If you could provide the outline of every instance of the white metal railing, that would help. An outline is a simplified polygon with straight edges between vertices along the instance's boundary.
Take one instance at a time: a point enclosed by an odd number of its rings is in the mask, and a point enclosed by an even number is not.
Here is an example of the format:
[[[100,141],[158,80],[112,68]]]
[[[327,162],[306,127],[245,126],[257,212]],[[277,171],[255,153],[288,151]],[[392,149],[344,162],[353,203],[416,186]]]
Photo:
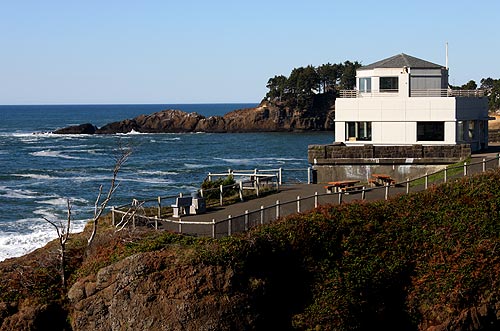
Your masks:
[[[180,219],[170,219],[162,218],[160,213],[161,209],[160,200],[158,198],[158,215],[152,216],[133,214],[133,225],[136,219],[142,223],[154,223],[155,228],[158,228],[158,222],[162,223],[164,229],[194,235],[218,238],[240,232],[246,231],[255,226],[270,223],[282,217],[312,209],[324,204],[333,203],[342,204],[349,195],[360,194],[361,201],[370,198],[387,200],[391,196],[402,194],[409,194],[412,186],[412,192],[424,190],[430,186],[445,183],[451,179],[478,173],[485,172],[489,169],[500,168],[500,156],[498,153],[493,159],[484,159],[478,162],[450,167],[416,178],[397,183],[398,187],[389,185],[377,187],[365,187],[355,192],[316,193],[312,196],[300,197],[292,201],[282,202],[278,201],[274,204],[252,211],[247,210],[238,215],[229,215],[224,219],[201,222],[187,221]],[[113,207],[111,211],[114,225],[115,214],[125,217],[127,212]]]
[[[410,97],[466,97],[470,98],[473,97],[475,98],[484,97],[484,90],[467,90],[445,89],[411,89],[410,93]],[[361,92],[357,90],[340,90],[340,98],[351,98],[374,97],[388,97],[399,96],[398,90],[389,90],[379,91],[365,92]]]

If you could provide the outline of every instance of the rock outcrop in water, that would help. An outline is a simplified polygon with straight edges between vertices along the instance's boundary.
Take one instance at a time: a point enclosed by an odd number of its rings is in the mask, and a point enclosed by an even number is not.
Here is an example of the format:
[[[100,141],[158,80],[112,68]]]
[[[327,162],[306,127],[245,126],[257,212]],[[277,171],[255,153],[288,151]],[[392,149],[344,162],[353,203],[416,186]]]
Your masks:
[[[132,131],[144,133],[172,133],[205,132],[213,133],[232,132],[268,132],[318,130],[333,130],[334,124],[334,112],[332,104],[327,103],[304,110],[293,109],[288,107],[263,101],[258,107],[236,110],[228,113],[223,116],[216,116],[206,117],[196,113],[188,113],[178,110],[166,110],[147,115],[141,115],[137,117],[107,124],[98,129],[93,124],[85,124],[54,130],[54,134],[105,134],[128,133]]]

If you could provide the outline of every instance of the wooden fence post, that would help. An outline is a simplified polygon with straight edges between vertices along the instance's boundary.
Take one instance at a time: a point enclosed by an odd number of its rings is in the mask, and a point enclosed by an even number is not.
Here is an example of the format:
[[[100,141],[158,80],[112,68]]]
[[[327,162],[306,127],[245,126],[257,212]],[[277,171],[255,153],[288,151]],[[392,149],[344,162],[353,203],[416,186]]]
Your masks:
[[[220,188],[220,206],[223,206],[223,186],[221,183]]]
[[[340,191],[336,194],[338,194],[338,203],[339,205],[342,204],[342,192]]]
[[[111,207],[112,219],[112,225],[115,226],[115,207],[113,206]]]
[[[155,216],[155,230],[158,230],[158,218],[159,217]]]
[[[179,219],[179,224],[178,222],[179,226],[179,230],[178,228],[179,233],[183,234],[182,233],[182,221],[183,220]]]
[[[279,176],[278,184],[281,185],[282,185],[282,168],[280,167],[278,172]]]
[[[161,218],[161,198],[162,197],[158,196],[158,218]]]
[[[243,198],[243,184],[241,180],[239,182],[239,193],[240,201],[244,202],[242,201],[244,201]]]
[[[263,225],[264,223],[264,206],[261,206],[260,219],[260,224]]]
[[[445,167],[444,170],[444,183],[448,182],[447,181],[447,167]]]
[[[311,184],[311,167],[308,167],[307,170],[307,184]]]
[[[245,210],[245,220],[244,218],[245,231],[248,231],[249,215],[249,211],[247,210]]]

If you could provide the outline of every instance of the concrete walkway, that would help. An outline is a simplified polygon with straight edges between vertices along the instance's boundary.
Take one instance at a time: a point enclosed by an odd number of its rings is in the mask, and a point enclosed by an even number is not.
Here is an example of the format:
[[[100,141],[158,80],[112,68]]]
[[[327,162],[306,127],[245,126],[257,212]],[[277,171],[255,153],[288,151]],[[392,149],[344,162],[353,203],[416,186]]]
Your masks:
[[[319,204],[339,204],[339,194],[327,194],[323,184],[299,184],[295,185],[282,185],[279,192],[258,198],[225,206],[221,206],[210,208],[206,214],[184,216],[179,219],[183,222],[202,223],[216,221],[216,223],[228,219],[230,214],[232,218],[244,215],[245,211],[254,212],[267,207],[275,206],[278,200],[281,204],[288,202],[297,201],[297,197],[303,198],[310,197],[314,197],[317,192],[319,196]],[[163,224],[162,228],[169,228],[174,231],[202,235],[210,235],[210,231],[208,228],[200,232],[201,223],[197,226],[186,224],[181,225],[182,229],[178,228],[179,225],[169,224],[171,225]],[[496,157],[500,152],[500,144],[496,144],[489,147],[487,151],[472,155],[472,163],[480,162],[484,159],[491,159]],[[367,189],[371,189],[365,193],[365,199],[369,201],[384,200],[386,195],[386,187],[380,187],[370,188],[367,184]],[[400,186],[391,186],[388,190],[388,196],[390,197],[406,193],[406,185]],[[362,193],[356,193],[342,194],[342,203],[348,203],[353,201],[362,199]],[[468,174],[482,172],[482,163],[468,167]],[[291,203],[287,209],[282,211],[280,216],[285,216],[297,212]],[[411,192],[420,191],[424,189],[424,184],[410,187]],[[498,161],[487,163],[486,168],[489,169],[498,167]],[[224,228],[221,233],[227,232],[227,222],[225,222]],[[305,207],[300,209],[302,212],[312,208]],[[452,176],[457,178],[463,176],[463,173]],[[311,206],[311,198],[306,205]],[[272,221],[266,219],[265,223]],[[237,221],[241,224],[241,218]]]

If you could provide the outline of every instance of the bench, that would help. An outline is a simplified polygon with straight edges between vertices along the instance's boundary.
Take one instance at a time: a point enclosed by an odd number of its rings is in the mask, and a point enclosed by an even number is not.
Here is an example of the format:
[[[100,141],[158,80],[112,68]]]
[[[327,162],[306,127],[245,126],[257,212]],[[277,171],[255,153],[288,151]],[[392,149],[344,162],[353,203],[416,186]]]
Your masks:
[[[363,185],[357,185],[353,186],[343,187],[341,189],[342,192],[351,192],[362,191],[364,187]]]
[[[182,215],[189,215],[190,211],[190,207],[192,203],[192,197],[179,197],[177,198],[176,199],[176,203],[171,205],[173,209],[173,217],[179,217]]]
[[[335,192],[337,186],[335,185],[327,185],[323,187],[325,188],[327,193],[330,193]]]

